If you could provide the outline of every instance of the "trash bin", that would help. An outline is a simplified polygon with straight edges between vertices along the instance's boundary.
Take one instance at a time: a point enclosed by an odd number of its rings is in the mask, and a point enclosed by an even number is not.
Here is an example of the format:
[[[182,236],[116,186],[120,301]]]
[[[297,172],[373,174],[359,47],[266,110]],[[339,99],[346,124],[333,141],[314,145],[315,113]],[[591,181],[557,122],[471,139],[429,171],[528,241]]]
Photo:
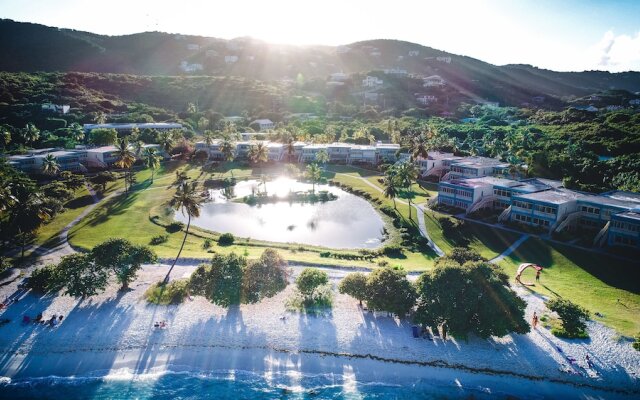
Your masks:
[[[412,333],[414,338],[419,338],[419,327],[415,325],[413,326],[412,327]]]

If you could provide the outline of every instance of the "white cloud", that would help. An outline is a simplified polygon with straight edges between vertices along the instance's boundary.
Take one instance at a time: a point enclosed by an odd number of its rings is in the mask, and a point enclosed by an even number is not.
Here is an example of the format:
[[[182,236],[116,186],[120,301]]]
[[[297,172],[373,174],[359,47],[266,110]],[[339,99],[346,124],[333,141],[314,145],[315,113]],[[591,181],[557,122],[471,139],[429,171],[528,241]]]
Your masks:
[[[625,34],[615,35],[613,31],[609,30],[603,36],[601,40],[589,49],[591,68],[608,70],[614,72],[633,70],[637,71],[640,70],[640,32],[636,32],[635,36]]]

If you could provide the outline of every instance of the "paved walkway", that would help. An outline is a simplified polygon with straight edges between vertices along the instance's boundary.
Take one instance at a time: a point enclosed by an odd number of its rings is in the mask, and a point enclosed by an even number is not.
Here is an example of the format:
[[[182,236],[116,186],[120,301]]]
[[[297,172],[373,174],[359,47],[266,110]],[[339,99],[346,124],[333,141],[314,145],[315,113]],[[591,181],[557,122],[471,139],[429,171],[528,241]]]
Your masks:
[[[495,263],[496,264],[498,263],[508,256],[530,237],[530,235],[526,234],[524,234],[516,241],[510,246],[502,252],[502,253],[490,260],[491,263]]]

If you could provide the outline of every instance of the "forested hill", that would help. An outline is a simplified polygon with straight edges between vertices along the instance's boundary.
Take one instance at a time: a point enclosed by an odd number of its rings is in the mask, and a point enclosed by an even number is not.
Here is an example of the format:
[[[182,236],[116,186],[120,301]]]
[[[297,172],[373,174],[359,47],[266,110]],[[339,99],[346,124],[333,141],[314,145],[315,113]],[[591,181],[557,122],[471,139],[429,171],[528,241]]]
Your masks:
[[[198,75],[231,76],[268,81],[303,81],[325,80],[331,73],[342,72],[348,74],[390,70],[402,70],[420,77],[437,75],[443,78],[456,95],[479,101],[496,101],[506,105],[518,105],[546,95],[546,104],[550,109],[574,97],[579,97],[609,89],[621,89],[633,92],[640,91],[640,72],[613,73],[592,71],[575,73],[566,73],[544,70],[525,65],[496,66],[468,57],[453,54],[412,43],[393,40],[374,40],[335,47],[327,46],[299,46],[272,45],[250,38],[239,38],[231,40],[153,32],[149,32],[123,36],[107,36],[28,23],[21,23],[3,19],[0,25],[0,71],[60,71],[99,72],[144,75]],[[405,87],[404,91],[416,89]]]

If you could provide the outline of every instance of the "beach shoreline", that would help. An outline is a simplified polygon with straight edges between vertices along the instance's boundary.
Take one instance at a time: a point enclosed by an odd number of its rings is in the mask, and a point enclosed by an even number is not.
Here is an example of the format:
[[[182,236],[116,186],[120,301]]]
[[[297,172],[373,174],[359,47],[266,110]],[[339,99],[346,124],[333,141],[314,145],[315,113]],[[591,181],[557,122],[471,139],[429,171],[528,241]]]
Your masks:
[[[590,340],[565,340],[557,338],[541,327],[525,335],[509,335],[502,338],[479,339],[412,338],[410,322],[361,309],[357,301],[336,291],[333,308],[320,316],[288,312],[283,304],[293,289],[291,285],[283,292],[260,303],[221,308],[198,296],[179,305],[161,306],[146,303],[143,296],[145,290],[164,276],[167,266],[145,266],[129,292],[120,292],[114,284],[104,293],[84,300],[63,296],[40,296],[26,292],[1,315],[13,321],[0,328],[0,374],[10,385],[39,379],[93,377],[144,379],[163,374],[190,371],[197,374],[245,372],[264,380],[279,378],[278,384],[286,388],[300,386],[300,378],[308,375],[326,377],[337,385],[372,382],[436,390],[452,395],[499,393],[522,398],[631,398],[640,396],[640,353],[634,351],[627,340],[595,321],[588,322]],[[38,313],[64,315],[62,323],[56,328],[20,323],[22,316]],[[520,294],[527,302],[527,315],[541,308],[543,300],[524,291]],[[188,277],[196,266],[175,266],[174,279]],[[345,275],[346,271],[326,269],[334,286]],[[0,288],[0,296],[18,291],[13,284]],[[582,364],[587,353],[596,366],[592,369]],[[166,329],[155,328],[156,321],[167,321]]]

